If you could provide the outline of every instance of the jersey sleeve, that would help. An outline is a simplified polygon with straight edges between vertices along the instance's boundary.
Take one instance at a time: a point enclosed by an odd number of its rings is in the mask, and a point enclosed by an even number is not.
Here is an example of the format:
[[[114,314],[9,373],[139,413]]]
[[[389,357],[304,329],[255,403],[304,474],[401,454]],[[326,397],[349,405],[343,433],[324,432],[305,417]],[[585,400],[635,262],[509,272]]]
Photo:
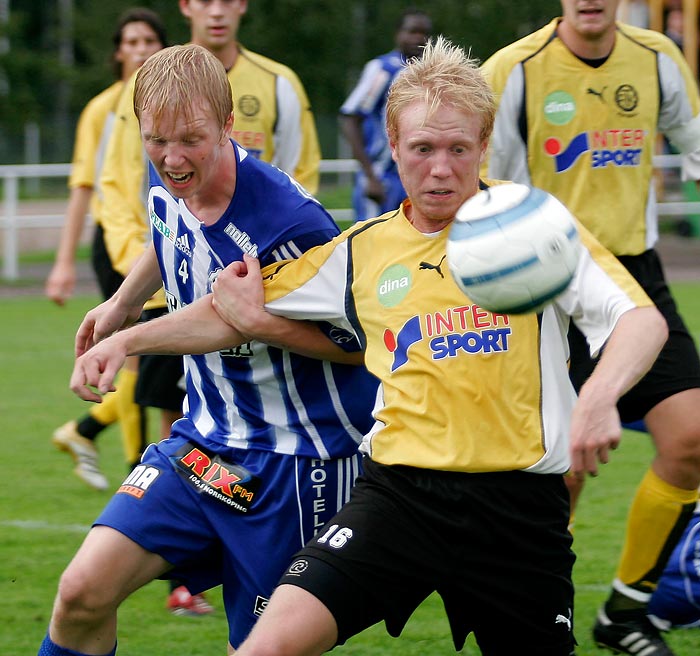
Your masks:
[[[637,282],[612,253],[602,246],[588,230],[579,223],[578,228],[582,243],[582,247],[576,272],[568,289],[554,301],[568,314],[587,339],[592,357],[597,356],[612,332],[619,318],[626,312],[637,307],[653,306],[652,302]]]
[[[284,171],[290,172],[299,183],[312,194],[317,193],[319,184],[320,148],[314,118],[307,95],[299,78],[290,70],[286,70],[284,75],[277,75],[278,116],[274,136],[275,153],[271,163]]]
[[[102,147],[103,137],[108,128],[106,124],[122,91],[123,83],[116,82],[93,98],[88,102],[80,115],[76,130],[71,170],[68,184],[69,188],[82,187],[95,187],[104,153]]]
[[[340,109],[340,113],[344,115],[360,115],[365,117],[371,114],[374,109],[381,101],[391,80],[389,72],[383,68],[380,61],[376,59],[368,62],[365,66],[358,82]]]
[[[114,269],[126,276],[136,259],[143,253],[149,240],[149,234],[145,204],[147,179],[145,158],[141,142],[139,125],[133,109],[133,97],[134,75],[121,97],[116,112],[114,128],[108,144],[100,182],[102,198],[102,214],[101,221],[104,232],[105,244]]]
[[[275,264],[265,268],[262,273],[265,290],[266,309],[273,314],[299,320],[326,321],[341,329],[348,331],[357,337],[346,315],[346,294],[348,259],[347,241],[340,236],[331,241],[308,251],[298,259]]]
[[[261,266],[266,266],[275,262],[279,262],[291,259],[296,259],[304,253],[314,247],[326,243],[337,234],[337,230],[319,228],[314,230],[305,232],[294,236],[279,243],[271,250],[269,256],[261,257]]]
[[[700,99],[696,82],[682,54],[670,44],[668,52],[659,52],[658,61],[662,102],[659,117],[659,130],[665,134],[673,145],[684,155],[682,170],[683,179],[700,179]]]
[[[482,177],[507,180],[531,185],[527,156],[527,147],[519,128],[522,119],[524,98],[524,76],[522,67],[518,64],[509,69],[504,69],[494,60],[488,60],[483,67],[484,75],[491,85],[498,103],[497,112],[486,158],[482,164],[481,171]]]
[[[95,159],[101,131],[101,126],[96,125],[91,116],[91,106],[89,102],[82,112],[77,125],[71,169],[68,185],[70,189],[83,186],[88,187],[94,187],[95,181]]]

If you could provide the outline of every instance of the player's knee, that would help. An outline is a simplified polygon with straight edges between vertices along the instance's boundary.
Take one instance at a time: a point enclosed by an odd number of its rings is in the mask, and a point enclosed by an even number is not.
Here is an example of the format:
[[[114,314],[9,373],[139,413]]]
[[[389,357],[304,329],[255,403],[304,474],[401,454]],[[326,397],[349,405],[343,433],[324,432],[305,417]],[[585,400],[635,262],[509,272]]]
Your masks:
[[[675,459],[688,465],[700,469],[700,425],[688,425],[679,431],[674,442],[672,453]]]
[[[68,621],[72,623],[89,623],[102,620],[106,615],[116,611],[114,596],[109,594],[105,587],[91,580],[90,576],[86,576],[77,568],[69,566],[60,579],[54,611],[54,621]]]
[[[690,460],[696,469],[700,470],[700,427],[697,427],[688,438],[686,450],[687,454],[686,459]]]

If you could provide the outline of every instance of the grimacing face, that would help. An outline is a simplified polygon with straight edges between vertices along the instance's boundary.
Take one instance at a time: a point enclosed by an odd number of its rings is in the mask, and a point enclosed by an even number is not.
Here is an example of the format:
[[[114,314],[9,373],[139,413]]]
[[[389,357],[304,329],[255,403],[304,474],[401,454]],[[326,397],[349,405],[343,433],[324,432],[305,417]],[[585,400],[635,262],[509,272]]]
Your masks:
[[[213,187],[219,178],[222,168],[220,164],[225,149],[230,147],[228,136],[232,123],[232,116],[222,131],[207,101],[201,100],[193,104],[191,113],[184,117],[173,112],[168,112],[156,121],[147,106],[140,112],[140,123],[142,140],[147,154],[168,190],[178,198],[189,199],[207,194]]]

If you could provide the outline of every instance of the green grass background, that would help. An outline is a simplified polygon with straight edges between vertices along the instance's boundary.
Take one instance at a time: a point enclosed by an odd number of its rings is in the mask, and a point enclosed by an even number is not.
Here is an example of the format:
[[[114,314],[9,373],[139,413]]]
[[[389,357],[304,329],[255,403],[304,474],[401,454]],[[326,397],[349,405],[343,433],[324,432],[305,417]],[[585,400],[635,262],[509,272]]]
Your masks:
[[[19,656],[35,654],[46,630],[58,578],[109,495],[92,491],[71,473],[71,460],[51,446],[49,439],[54,427],[85,412],[88,406],[68,391],[74,332],[84,313],[97,302],[97,297],[78,297],[61,309],[38,297],[0,299],[0,447],[5,454],[0,493],[0,655]],[[622,539],[627,505],[652,456],[649,439],[644,435],[626,433],[622,445],[597,479],[589,481],[580,504],[575,532],[577,604],[575,617],[579,656],[600,654],[591,641],[590,630],[597,606],[602,602],[614,573]],[[217,611],[211,616],[197,619],[172,617],[164,608],[167,584],[156,580],[124,603],[119,616],[119,656],[224,655],[227,631],[218,589],[209,593]],[[437,656],[454,653],[440,599],[431,596],[413,616],[400,639],[388,638],[382,626],[373,627],[334,652],[341,655],[420,655]],[[98,439],[102,465],[114,489],[126,473],[117,428],[110,428]],[[697,342],[700,335],[700,283],[678,283],[672,287]],[[679,656],[694,656],[700,653],[700,630],[673,631],[667,639]],[[480,654],[471,637],[461,654]],[[537,656],[536,645],[523,645],[521,655]],[[151,435],[156,435],[156,416],[151,417]]]

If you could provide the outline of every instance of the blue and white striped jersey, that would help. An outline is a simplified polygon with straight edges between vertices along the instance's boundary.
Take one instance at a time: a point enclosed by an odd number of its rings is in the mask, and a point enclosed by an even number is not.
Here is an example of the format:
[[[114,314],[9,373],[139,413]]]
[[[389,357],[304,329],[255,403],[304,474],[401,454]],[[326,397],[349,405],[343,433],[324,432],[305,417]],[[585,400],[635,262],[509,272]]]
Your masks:
[[[396,169],[392,158],[386,130],[386,106],[387,94],[393,80],[405,65],[405,60],[397,49],[369,61],[365,66],[359,81],[340,109],[340,113],[346,115],[361,115],[363,119],[363,135],[366,153],[372,162],[376,174],[381,177],[385,172]]]
[[[261,450],[326,459],[352,455],[372,423],[371,415],[378,382],[362,367],[344,366],[307,358],[255,341],[227,351],[185,357],[187,395],[183,418],[176,427],[193,441],[215,450],[219,446]],[[233,261],[241,260],[244,252],[259,259],[263,266],[284,259],[295,258],[313,246],[324,243],[340,232],[324,208],[285,173],[253,157],[232,141],[237,163],[236,191],[227,210],[217,222],[206,227],[187,208],[185,203],[170,194],[151,165],[148,207],[153,239],[171,312],[211,292],[211,285],[220,271]]]

